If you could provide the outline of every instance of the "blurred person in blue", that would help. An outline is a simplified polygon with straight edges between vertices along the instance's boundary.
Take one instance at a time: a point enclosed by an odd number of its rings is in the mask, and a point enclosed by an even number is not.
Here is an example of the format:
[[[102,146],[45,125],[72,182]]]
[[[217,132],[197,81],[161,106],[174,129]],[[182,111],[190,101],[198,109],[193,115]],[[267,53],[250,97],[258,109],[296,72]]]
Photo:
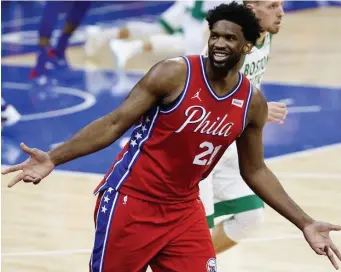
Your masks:
[[[37,53],[37,57],[35,66],[31,71],[29,76],[32,80],[47,75],[48,64],[52,64],[52,68],[62,68],[67,66],[67,62],[65,53],[70,37],[80,24],[81,20],[83,19],[91,4],[91,1],[46,1],[39,29],[39,39]],[[52,46],[50,43],[50,38],[58,20],[58,15],[64,11],[67,10],[64,27],[56,45]]]

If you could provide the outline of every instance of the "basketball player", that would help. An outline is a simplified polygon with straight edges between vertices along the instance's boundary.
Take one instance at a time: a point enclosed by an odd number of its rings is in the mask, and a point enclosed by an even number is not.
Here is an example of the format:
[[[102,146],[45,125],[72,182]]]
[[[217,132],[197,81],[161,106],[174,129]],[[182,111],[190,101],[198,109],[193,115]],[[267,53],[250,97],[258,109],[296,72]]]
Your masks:
[[[84,48],[84,49],[87,56],[92,57],[101,52],[102,45],[108,44],[111,39],[121,39],[138,40],[135,42],[127,43],[127,46],[134,48],[139,46],[142,42],[141,39],[150,37],[155,35],[156,38],[151,38],[155,44],[162,43],[162,46],[167,45],[167,39],[169,35],[176,34],[181,34],[182,30],[180,17],[181,18],[185,12],[185,5],[183,1],[175,1],[175,3],[162,14],[156,22],[131,21],[122,27],[113,27],[103,28],[94,25],[86,28],[87,39]],[[147,52],[152,45],[151,44],[145,45]],[[157,38],[161,34],[162,39]]]
[[[209,226],[213,228],[212,233],[213,242],[217,254],[234,246],[254,230],[262,223],[264,216],[263,202],[247,185],[243,180],[239,173],[237,146],[233,143],[225,153],[213,171],[210,177],[200,183],[200,197],[204,204],[206,210]],[[266,68],[271,46],[271,36],[279,31],[281,21],[284,14],[283,9],[283,1],[245,1],[244,4],[253,11],[259,20],[263,31],[250,53],[246,55],[242,61],[242,67],[240,71],[259,89]],[[281,124],[285,119],[287,111],[284,103],[268,102],[268,122],[275,122]],[[215,227],[213,218],[217,218],[220,222]],[[228,216],[228,218],[223,218],[222,216]]]
[[[52,2],[46,2],[45,5],[39,31],[39,40],[37,58],[35,67],[31,71],[29,77],[33,79],[43,76],[46,77],[47,73],[47,64],[50,63],[56,68],[68,66],[65,56],[65,51],[67,47],[69,39],[74,31],[75,31],[84,17],[91,4],[91,1],[74,1],[64,2],[58,1]],[[66,16],[65,23],[61,34],[55,47],[53,49],[50,44],[50,39],[58,19],[58,15],[67,7],[69,9]]]
[[[266,167],[263,157],[262,130],[267,118],[267,105],[261,93],[251,85],[245,76],[238,72],[238,63],[242,55],[248,53],[259,37],[260,26],[251,10],[242,5],[232,3],[228,5],[223,4],[209,12],[207,18],[211,32],[208,43],[209,57],[193,56],[163,61],[154,66],[133,89],[125,101],[114,111],[90,124],[68,141],[47,153],[21,144],[22,149],[31,156],[27,161],[4,170],[3,174],[23,170],[7,185],[11,187],[21,180],[37,184],[52,172],[56,166],[107,147],[119,138],[127,129],[135,124],[130,140],[117,158],[111,169],[94,192],[99,193],[95,212],[96,230],[95,242],[90,264],[91,271],[145,271],[148,263],[154,271],[216,271],[215,254],[202,203],[198,197],[198,184],[200,179],[207,177],[228,146],[237,138],[241,173],[249,186],[268,204],[302,230],[308,243],[317,254],[328,256],[335,267],[337,266],[333,252],[341,259],[341,255],[328,235],[331,230],[341,230],[341,226],[315,221],[297,206],[286,193],[272,172]]]
[[[88,29],[87,41],[85,45],[85,51],[88,56],[92,57],[99,52],[102,46],[110,41],[110,47],[116,59],[118,70],[122,70],[129,59],[141,52],[150,52],[156,55],[162,55],[167,57],[182,54],[199,54],[204,46],[205,42],[204,30],[207,28],[203,23],[208,10],[224,1],[176,1],[173,5],[162,14],[157,22],[151,23],[137,21],[129,22],[123,28],[109,28],[101,30],[99,27],[93,26]]]

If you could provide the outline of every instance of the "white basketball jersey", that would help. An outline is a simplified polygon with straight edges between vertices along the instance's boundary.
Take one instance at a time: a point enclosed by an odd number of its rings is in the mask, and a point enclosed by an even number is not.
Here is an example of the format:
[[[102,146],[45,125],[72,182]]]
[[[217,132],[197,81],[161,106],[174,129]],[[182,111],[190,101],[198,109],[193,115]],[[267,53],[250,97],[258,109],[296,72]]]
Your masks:
[[[260,87],[267,64],[271,46],[271,33],[266,33],[264,41],[262,45],[255,45],[249,54],[245,56],[241,71],[251,82],[255,86],[258,88]]]
[[[196,15],[202,13],[203,15],[207,13],[208,11],[208,10],[212,9],[222,3],[224,2],[222,1],[203,1],[193,0],[190,0],[186,1],[181,1],[186,7],[187,8],[192,10],[194,15]],[[205,18],[204,16],[203,19]]]
[[[201,20],[201,21],[205,20],[208,11],[223,3],[227,4],[233,0],[230,0],[226,1],[216,0],[185,0],[187,1],[180,0],[185,6],[186,10],[191,12],[194,19]],[[234,0],[236,2],[240,4],[244,4],[242,0]]]

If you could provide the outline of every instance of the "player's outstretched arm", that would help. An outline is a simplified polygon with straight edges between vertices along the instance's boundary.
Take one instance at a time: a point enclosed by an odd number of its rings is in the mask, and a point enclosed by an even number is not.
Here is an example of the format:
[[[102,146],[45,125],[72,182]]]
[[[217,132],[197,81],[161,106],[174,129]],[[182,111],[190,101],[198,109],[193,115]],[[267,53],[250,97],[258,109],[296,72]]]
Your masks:
[[[21,144],[21,148],[31,157],[24,162],[8,168],[2,171],[2,175],[17,171],[22,170],[7,186],[11,187],[20,181],[38,183],[50,173],[55,166],[59,165],[88,154],[93,153],[106,147],[113,143],[146,113],[150,108],[161,100],[165,100],[182,84],[181,80],[186,77],[186,62],[182,59],[176,59],[163,61],[157,64],[138,82],[124,102],[116,109],[107,115],[92,122],[81,130],[69,140],[47,153],[37,149],[33,149]]]
[[[338,268],[333,252],[341,261],[341,254],[335,246],[329,236],[329,232],[333,230],[341,230],[341,226],[334,225],[327,223],[315,221],[300,208],[289,196],[285,191],[274,174],[267,167],[264,162],[262,136],[263,128],[268,116],[267,104],[262,94],[257,89],[253,95],[248,115],[248,124],[244,131],[237,142],[240,170],[242,177],[252,190],[270,206],[302,230],[306,240],[314,251],[320,255],[327,255],[330,260],[336,269]]]

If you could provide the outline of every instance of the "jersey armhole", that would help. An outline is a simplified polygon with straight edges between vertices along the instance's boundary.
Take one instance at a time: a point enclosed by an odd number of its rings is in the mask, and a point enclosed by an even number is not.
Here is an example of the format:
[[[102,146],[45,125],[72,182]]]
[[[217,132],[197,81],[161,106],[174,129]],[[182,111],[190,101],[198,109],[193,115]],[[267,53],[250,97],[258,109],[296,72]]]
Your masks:
[[[243,125],[242,130],[238,137],[240,137],[243,132],[244,131],[247,124],[246,123],[247,116],[249,109],[254,87],[252,83],[250,81],[249,83],[249,92],[245,108],[244,112],[243,121]]]

